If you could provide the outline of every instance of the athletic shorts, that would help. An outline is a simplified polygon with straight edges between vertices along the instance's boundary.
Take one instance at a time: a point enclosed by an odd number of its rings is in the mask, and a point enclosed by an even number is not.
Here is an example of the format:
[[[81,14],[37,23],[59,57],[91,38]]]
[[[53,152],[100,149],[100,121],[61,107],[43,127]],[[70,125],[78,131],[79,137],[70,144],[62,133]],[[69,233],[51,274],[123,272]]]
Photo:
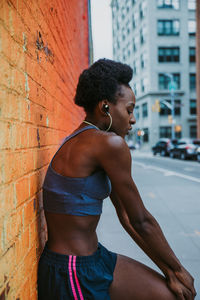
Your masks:
[[[117,254],[109,251],[99,243],[97,251],[93,255],[87,256],[83,256],[65,255],[54,252],[48,249],[46,245],[40,258],[38,268],[38,300],[65,300],[69,299],[82,300],[110,300],[109,291],[109,287],[113,280],[113,274],[115,267],[117,258]]]

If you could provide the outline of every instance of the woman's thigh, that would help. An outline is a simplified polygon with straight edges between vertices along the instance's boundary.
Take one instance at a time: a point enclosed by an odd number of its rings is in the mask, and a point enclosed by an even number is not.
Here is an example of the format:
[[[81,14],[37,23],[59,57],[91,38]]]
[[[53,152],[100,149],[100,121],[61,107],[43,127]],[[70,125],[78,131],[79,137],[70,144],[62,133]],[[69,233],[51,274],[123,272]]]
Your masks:
[[[173,294],[168,288],[165,281],[164,277],[155,271],[144,265],[132,259],[122,255],[117,255],[117,261],[116,266],[114,272],[114,276],[113,281],[110,288],[110,292],[111,300],[162,300],[175,300],[176,298]]]

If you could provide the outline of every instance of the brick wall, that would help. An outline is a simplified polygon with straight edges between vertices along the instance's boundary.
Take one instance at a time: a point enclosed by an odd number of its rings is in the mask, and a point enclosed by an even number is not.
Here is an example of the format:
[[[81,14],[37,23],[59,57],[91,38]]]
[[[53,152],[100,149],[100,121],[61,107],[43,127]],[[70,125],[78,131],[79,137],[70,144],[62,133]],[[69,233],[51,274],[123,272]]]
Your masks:
[[[88,15],[87,0],[33,0],[0,0],[0,7],[0,155],[0,271],[0,300],[7,299],[36,299],[37,262],[46,238],[46,227],[42,208],[41,187],[47,166],[61,139],[73,130],[83,117],[85,113],[73,105],[73,97],[79,73],[88,65]]]

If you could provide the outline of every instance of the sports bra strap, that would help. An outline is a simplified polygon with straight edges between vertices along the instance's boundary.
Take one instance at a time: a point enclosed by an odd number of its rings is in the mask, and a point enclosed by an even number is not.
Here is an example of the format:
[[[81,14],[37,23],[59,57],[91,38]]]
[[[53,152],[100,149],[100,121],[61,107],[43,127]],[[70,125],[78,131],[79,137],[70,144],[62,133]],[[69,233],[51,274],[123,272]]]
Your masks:
[[[50,166],[54,158],[57,153],[66,142],[70,139],[82,132],[89,129],[97,129],[97,127],[95,126],[90,125],[86,126],[82,128],[79,129],[70,135],[64,138],[64,139],[60,146],[54,155],[50,163]],[[98,130],[100,130],[99,128]]]

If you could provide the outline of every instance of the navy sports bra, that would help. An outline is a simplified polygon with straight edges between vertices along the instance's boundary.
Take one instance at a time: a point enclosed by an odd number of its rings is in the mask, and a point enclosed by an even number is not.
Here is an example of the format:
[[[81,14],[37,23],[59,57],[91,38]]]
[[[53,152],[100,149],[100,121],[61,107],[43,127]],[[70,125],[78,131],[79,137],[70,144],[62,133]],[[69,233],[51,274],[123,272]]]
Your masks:
[[[64,139],[64,141],[59,148],[52,159],[49,165],[43,185],[43,202],[44,210],[49,212],[82,216],[89,215],[100,215],[102,211],[102,200],[109,196],[111,189],[111,184],[109,178],[103,170],[96,172],[89,176],[85,177],[68,177],[57,173],[52,167],[51,163],[56,154],[60,149],[69,139],[86,130],[96,128],[93,126],[87,126],[78,130]]]

